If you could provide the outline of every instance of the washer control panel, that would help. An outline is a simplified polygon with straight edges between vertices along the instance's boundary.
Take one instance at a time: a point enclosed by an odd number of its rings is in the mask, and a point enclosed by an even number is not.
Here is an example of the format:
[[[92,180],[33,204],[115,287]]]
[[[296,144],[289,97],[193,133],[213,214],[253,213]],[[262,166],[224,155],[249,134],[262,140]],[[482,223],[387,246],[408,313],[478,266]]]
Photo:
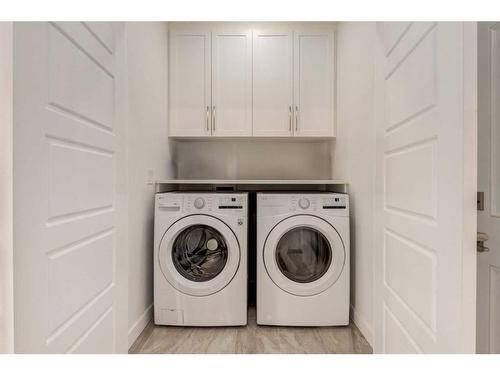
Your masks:
[[[183,199],[181,196],[175,195],[162,194],[158,194],[157,197],[157,202],[158,208],[167,210],[172,211],[180,211],[182,207]]]
[[[193,204],[196,209],[201,209],[205,207],[205,199],[202,197],[196,197]]]
[[[221,196],[217,197],[218,203],[218,208],[222,210],[239,210],[243,209],[244,200],[242,196],[228,195],[226,196]]]
[[[157,202],[158,208],[167,211],[175,212],[176,211],[190,213],[196,213],[225,212],[228,214],[245,211],[247,206],[247,198],[245,194],[221,194],[199,193],[188,193],[184,194],[180,193],[164,193],[157,195]]]
[[[184,211],[189,212],[199,212],[212,211],[214,206],[214,200],[212,196],[194,194],[185,195],[184,204],[185,204]]]

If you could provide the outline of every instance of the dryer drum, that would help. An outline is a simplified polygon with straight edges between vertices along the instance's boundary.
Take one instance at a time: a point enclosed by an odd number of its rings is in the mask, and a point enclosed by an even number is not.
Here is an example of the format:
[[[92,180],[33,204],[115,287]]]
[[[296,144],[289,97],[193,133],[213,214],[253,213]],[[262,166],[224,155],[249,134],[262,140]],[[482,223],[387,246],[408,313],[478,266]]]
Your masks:
[[[197,282],[202,282],[211,280],[221,273],[227,263],[228,253],[226,242],[221,234],[215,229],[206,225],[193,225],[181,231],[176,238],[173,244],[172,251],[172,257],[173,263],[176,269],[181,275],[189,280]]]
[[[300,283],[309,283],[318,280],[327,272],[331,265],[332,261],[332,250],[329,242],[322,233],[312,228],[303,226],[292,229],[284,234],[279,241],[276,247],[276,261],[279,269],[290,280]]]

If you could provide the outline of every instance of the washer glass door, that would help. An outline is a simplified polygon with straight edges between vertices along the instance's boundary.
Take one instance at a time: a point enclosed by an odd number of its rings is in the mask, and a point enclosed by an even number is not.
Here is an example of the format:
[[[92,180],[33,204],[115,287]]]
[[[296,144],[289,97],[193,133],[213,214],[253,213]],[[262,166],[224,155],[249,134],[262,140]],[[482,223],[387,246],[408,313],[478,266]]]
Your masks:
[[[200,214],[183,217],[170,226],[164,234],[159,246],[158,259],[161,271],[168,282],[176,289],[186,294],[196,296],[206,296],[218,292],[229,284],[238,270],[241,255],[239,243],[234,233],[226,223],[212,216]]]
[[[172,251],[172,261],[179,274],[191,281],[200,282],[211,280],[222,272],[226,264],[228,256],[228,248],[225,240],[221,233],[214,228],[206,225],[197,224],[187,227],[178,234],[173,244]]]

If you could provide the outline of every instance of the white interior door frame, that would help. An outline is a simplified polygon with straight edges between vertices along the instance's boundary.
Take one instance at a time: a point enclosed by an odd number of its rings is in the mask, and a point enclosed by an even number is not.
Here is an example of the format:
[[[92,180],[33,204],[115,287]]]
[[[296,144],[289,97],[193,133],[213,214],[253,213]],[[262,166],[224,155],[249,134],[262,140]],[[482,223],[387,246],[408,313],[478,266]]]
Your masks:
[[[476,253],[477,129],[477,39],[476,23],[442,22],[394,22],[377,24],[375,81],[376,172],[374,281],[374,351],[380,353],[475,353]]]
[[[484,209],[478,212],[478,231],[487,234],[489,238],[484,244],[490,251],[478,253],[477,294],[477,353],[500,353],[500,198],[499,152],[500,140],[500,46],[500,22],[480,22],[478,26],[478,73],[479,84],[478,143],[480,147],[478,151],[478,190],[484,193]]]
[[[0,353],[13,353],[14,347],[14,331],[13,272],[13,206],[12,202],[13,188],[13,160],[12,156],[13,144],[13,22],[0,22]]]

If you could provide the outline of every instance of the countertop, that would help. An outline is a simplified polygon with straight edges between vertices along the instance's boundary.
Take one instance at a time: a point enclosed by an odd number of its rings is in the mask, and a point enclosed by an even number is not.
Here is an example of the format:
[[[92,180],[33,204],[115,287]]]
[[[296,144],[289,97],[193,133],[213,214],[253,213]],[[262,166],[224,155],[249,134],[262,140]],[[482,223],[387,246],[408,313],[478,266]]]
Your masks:
[[[322,180],[262,180],[254,179],[256,180],[248,179],[164,179],[156,181],[156,184],[183,184],[206,185],[348,185],[347,181],[334,179]]]

